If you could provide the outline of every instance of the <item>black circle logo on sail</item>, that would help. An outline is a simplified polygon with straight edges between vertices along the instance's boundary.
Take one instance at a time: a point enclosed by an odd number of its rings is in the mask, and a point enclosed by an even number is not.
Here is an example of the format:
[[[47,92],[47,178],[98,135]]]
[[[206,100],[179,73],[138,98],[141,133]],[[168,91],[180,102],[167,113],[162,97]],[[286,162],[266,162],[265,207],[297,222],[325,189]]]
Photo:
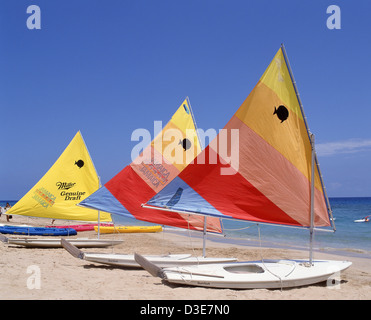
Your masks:
[[[75,165],[76,165],[81,169],[84,165],[84,161],[80,159],[81,160],[75,161]]]
[[[182,146],[184,150],[185,151],[189,149],[192,145],[190,140],[186,138],[184,139],[179,141],[179,144],[182,145]]]
[[[277,115],[278,119],[281,120],[281,123],[285,121],[289,116],[289,112],[287,108],[285,106],[281,105],[277,108],[276,106],[273,115]]]

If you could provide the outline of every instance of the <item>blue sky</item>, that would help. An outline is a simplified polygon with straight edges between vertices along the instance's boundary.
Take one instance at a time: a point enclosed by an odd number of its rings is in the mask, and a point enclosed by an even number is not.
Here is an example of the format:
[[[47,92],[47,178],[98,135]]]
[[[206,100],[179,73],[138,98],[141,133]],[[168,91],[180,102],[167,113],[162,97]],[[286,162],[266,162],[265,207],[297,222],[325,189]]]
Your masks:
[[[198,126],[203,129],[223,127],[250,92],[283,42],[287,51],[311,130],[316,136],[318,156],[329,197],[354,196],[371,196],[371,85],[371,40],[371,2],[367,0],[343,1],[316,0],[312,1],[216,0],[124,0],[96,1],[7,0],[2,2],[0,13],[0,97],[1,115],[0,200],[18,200],[47,172],[79,129],[82,133],[101,179],[104,184],[130,162],[131,151],[137,142],[131,141],[131,133],[138,128],[146,128],[152,131],[154,119],[166,123],[184,99],[189,96]],[[26,25],[28,5],[39,5],[41,12],[41,30],[29,30]],[[341,8],[341,29],[331,30],[327,28],[327,7],[334,4]]]

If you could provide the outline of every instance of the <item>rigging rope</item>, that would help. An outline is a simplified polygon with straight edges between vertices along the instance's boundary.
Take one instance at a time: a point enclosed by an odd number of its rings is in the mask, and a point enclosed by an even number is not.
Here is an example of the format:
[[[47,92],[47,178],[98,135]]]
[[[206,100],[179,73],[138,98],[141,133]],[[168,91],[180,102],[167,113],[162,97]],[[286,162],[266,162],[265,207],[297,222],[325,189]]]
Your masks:
[[[195,253],[195,249],[193,245],[191,233],[190,226],[189,218],[190,220],[190,215],[188,215],[187,224],[188,222],[188,227],[187,229],[189,237],[191,247],[193,254],[196,258],[197,260],[197,264],[199,264],[199,260],[197,254]]]
[[[223,230],[232,231],[238,231],[248,229],[255,226],[255,224],[247,227],[246,227],[234,229],[224,228],[224,224],[223,226]]]
[[[278,278],[280,280],[281,286],[281,293],[283,287],[282,278],[278,275],[269,270],[267,266],[265,265],[264,260],[262,254],[261,233],[260,235],[260,225],[258,224],[255,225],[258,227],[259,246],[259,251],[262,263],[266,270],[274,276]]]

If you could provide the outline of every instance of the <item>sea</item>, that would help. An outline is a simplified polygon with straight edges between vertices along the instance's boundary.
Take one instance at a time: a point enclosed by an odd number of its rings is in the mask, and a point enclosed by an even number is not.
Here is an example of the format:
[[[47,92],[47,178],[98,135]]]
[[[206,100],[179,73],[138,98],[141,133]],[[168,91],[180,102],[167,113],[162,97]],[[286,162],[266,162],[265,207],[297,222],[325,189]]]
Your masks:
[[[356,256],[371,259],[371,218],[369,222],[354,222],[360,220],[371,214],[371,197],[348,197],[344,198],[329,198],[330,203],[333,213],[334,222],[336,230],[335,232],[314,231],[313,247],[315,251],[321,251],[348,256]],[[296,228],[259,224],[261,225],[230,220],[223,220],[223,225],[225,229],[226,238],[230,238],[234,241],[241,241],[241,244],[248,242],[265,247],[275,247],[305,250],[309,250],[309,242],[310,236],[308,228]],[[243,224],[249,228],[240,230]]]
[[[324,232],[316,231],[314,235],[313,247],[314,251],[319,251],[350,256],[354,256],[371,259],[371,222],[354,222],[371,214],[371,197],[345,197],[341,198],[329,198],[330,204],[332,208],[336,232]],[[295,228],[261,224],[227,219],[223,219],[224,236],[207,235],[208,241],[218,241],[245,246],[256,246],[305,250],[309,250],[309,230],[305,228]],[[113,215],[114,224],[125,225],[152,225],[145,222]],[[0,202],[0,206],[4,207],[8,201],[12,206],[18,201],[14,200],[4,200]],[[176,232],[175,228],[170,230]],[[178,229],[179,232],[185,232]]]

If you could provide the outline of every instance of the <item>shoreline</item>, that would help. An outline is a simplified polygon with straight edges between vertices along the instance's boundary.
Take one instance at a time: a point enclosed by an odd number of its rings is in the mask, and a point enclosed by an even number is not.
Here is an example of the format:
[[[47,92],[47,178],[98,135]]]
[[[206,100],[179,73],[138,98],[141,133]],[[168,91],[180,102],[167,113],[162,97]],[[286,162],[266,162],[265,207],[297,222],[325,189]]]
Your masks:
[[[254,252],[255,257],[261,251],[264,253],[273,253],[274,257],[264,256],[263,259],[278,258],[279,252],[283,253],[281,258],[285,258],[290,259],[290,253],[293,255],[291,259],[299,258],[304,259],[308,258],[309,254],[309,250],[298,247],[288,247],[277,245],[271,246],[262,244],[262,246],[259,245],[258,241],[255,242],[250,240],[245,243],[243,240],[237,239],[240,243],[234,242],[235,239],[229,238],[230,242],[224,242],[223,239],[219,240],[211,239],[206,239],[206,255],[208,255],[208,249],[211,249],[211,253],[215,248],[221,248],[226,249],[230,248],[245,251],[248,256],[250,251]],[[363,256],[362,253],[358,256],[350,255],[346,255],[341,252],[335,251],[334,252],[332,247],[331,250],[320,249],[316,249],[313,251],[314,259],[325,259],[329,257],[328,259],[353,261],[358,262],[366,270],[371,273],[371,259],[368,255]],[[195,237],[193,234],[193,244],[198,250],[202,251],[202,236]],[[187,238],[187,236],[179,233],[179,231],[172,231],[175,237]],[[353,250],[348,248],[345,250]]]
[[[352,300],[362,300],[371,299],[371,260],[354,257],[347,257],[326,252],[315,252],[314,259],[348,260],[354,264],[342,273],[340,284],[334,288],[327,287],[326,283],[296,288],[278,290],[261,289],[239,290],[203,288],[199,287],[169,285],[140,268],[117,268],[78,259],[72,256],[64,249],[38,249],[20,247],[0,243],[0,266],[2,270],[0,300],[69,300],[73,299],[92,300],[244,300]],[[115,247],[82,249],[85,252],[112,253],[135,253],[146,254],[189,253],[196,256],[202,255],[202,236],[189,238],[186,231],[183,235],[170,232],[161,232],[157,233],[100,234],[101,239],[124,239],[123,243]],[[210,257],[234,257],[241,261],[281,258],[282,259],[305,259],[309,256],[307,251],[288,249],[234,245],[208,240],[206,242],[206,255]],[[40,289],[29,288],[34,273],[32,267],[39,271],[40,279]],[[97,234],[93,231],[86,231],[70,238],[96,238]],[[15,217],[13,224],[30,224],[27,218]],[[37,223],[45,225],[45,221]]]
[[[316,241],[314,241],[313,253],[331,253],[335,255],[338,255],[351,258],[351,257],[365,259],[371,259],[371,251],[367,251],[362,249],[346,248],[324,247],[316,247]],[[232,246],[240,246],[246,248],[252,247],[259,248],[260,246],[259,240],[246,239],[237,237],[226,237],[215,235],[207,235],[207,241],[211,241],[217,243],[223,243],[228,244]],[[274,243],[271,241],[262,239],[261,244],[261,248],[271,248],[289,250],[296,250],[306,252],[309,254],[309,245],[307,247],[300,245],[291,245],[278,242],[279,243]],[[187,231],[171,229],[166,231],[183,236]],[[193,232],[192,237],[198,238],[202,238],[202,234],[197,234],[197,232]]]

